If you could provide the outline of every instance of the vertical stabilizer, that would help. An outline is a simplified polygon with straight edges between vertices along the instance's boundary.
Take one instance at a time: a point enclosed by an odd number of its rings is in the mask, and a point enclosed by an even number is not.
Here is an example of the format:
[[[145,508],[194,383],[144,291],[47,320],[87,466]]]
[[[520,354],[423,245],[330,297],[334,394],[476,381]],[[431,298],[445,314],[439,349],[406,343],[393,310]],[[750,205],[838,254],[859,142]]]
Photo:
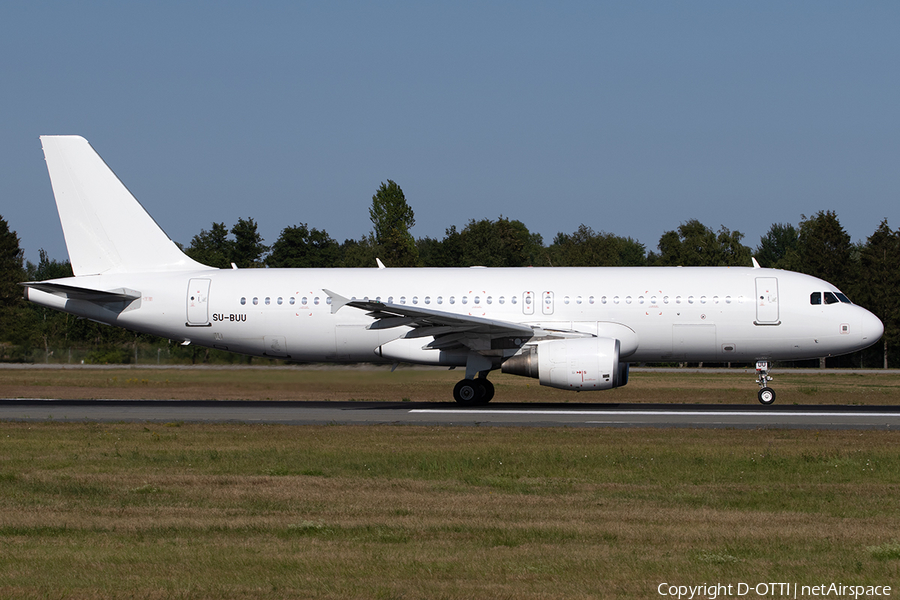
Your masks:
[[[73,270],[76,276],[110,273],[176,271],[210,269],[185,255],[157,224],[85,139],[79,136],[40,136]]]

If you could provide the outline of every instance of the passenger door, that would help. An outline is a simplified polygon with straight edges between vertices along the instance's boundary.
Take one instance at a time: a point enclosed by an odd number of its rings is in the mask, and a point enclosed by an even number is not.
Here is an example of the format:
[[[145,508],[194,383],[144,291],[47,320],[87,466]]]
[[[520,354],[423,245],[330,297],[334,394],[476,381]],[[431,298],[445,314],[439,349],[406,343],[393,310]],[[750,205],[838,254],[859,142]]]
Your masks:
[[[779,317],[778,292],[778,285],[777,278],[773,277],[757,277],[756,280],[756,319],[755,324],[760,325],[776,325],[780,324]]]
[[[195,279],[190,279],[187,294],[187,326],[209,326],[209,304],[208,302],[211,279],[197,278]]]

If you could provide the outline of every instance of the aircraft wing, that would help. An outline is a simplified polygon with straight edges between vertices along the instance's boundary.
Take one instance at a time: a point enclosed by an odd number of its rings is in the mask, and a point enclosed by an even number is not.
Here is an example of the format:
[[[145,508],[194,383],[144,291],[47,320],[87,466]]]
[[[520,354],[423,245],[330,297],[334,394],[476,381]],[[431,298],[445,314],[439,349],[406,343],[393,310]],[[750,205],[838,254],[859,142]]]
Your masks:
[[[406,305],[391,304],[369,300],[355,300],[346,298],[328,290],[322,290],[332,298],[332,314],[346,306],[368,311],[368,315],[376,320],[367,329],[385,329],[407,325],[413,329],[404,336],[410,338],[434,337],[433,341],[427,344],[428,348],[447,350],[465,348],[480,352],[488,350],[511,349],[518,348],[533,337],[544,337],[547,333],[543,329],[519,323],[484,318]]]

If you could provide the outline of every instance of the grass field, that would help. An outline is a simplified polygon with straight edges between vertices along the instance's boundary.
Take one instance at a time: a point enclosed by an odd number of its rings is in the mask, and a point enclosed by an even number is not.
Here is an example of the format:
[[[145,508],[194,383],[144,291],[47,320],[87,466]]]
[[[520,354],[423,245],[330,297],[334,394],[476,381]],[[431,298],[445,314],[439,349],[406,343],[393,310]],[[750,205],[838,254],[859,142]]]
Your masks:
[[[281,598],[658,598],[658,584],[791,582],[802,584],[892,585],[896,595],[900,577],[900,438],[895,431],[471,428],[169,424],[69,424],[0,422],[0,598],[276,599]],[[425,390],[444,397],[447,373],[409,370],[391,374],[356,371],[80,371],[0,372],[0,394],[17,387],[33,398],[41,391],[82,390],[86,397],[124,397],[130,391],[141,397],[184,397],[221,389],[238,398],[289,398],[299,384],[309,399],[396,399]],[[747,376],[639,374],[617,397],[633,385],[645,395],[677,402],[730,402],[732,395],[756,394]],[[784,376],[779,401],[796,393],[802,404],[850,395],[867,404],[897,404],[895,376]],[[581,397],[498,378],[498,388],[539,402]]]
[[[460,371],[401,368],[392,373],[387,367],[349,367],[345,368],[178,369],[100,368],[56,369],[0,369],[0,398],[120,399],[178,399],[305,400],[452,401],[452,387],[464,374]],[[724,372],[711,369],[700,373],[634,372],[625,387],[601,392],[577,393],[540,386],[537,380],[498,373],[490,375],[497,391],[493,402],[548,402],[756,404],[755,373],[751,370],[745,373]],[[859,375],[833,371],[797,373],[775,370],[772,385],[778,393],[777,404],[821,404],[900,405],[900,371]]]

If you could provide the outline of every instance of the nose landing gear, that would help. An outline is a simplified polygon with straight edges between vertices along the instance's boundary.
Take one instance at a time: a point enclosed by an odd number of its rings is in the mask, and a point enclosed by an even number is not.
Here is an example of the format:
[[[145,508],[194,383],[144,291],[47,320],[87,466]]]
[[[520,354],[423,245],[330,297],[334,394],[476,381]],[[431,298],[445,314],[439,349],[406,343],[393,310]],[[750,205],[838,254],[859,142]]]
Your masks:
[[[774,390],[768,386],[768,382],[772,380],[772,377],[768,375],[768,361],[757,361],[756,368],[757,377],[756,381],[760,388],[758,395],[759,402],[765,405],[770,405],[775,402],[776,395]]]

